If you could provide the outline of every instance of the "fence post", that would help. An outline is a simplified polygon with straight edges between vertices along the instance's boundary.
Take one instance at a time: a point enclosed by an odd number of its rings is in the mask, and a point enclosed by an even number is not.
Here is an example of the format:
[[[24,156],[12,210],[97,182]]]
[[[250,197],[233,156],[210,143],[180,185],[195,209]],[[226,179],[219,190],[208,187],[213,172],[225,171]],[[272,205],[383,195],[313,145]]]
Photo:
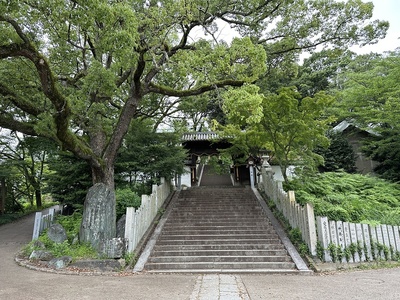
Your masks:
[[[55,211],[55,209],[54,208],[50,208],[49,210],[50,220],[52,223],[54,221]]]
[[[309,239],[308,242],[309,249],[311,254],[315,256],[317,253],[316,254],[317,239],[316,228],[314,210],[312,205],[308,203],[306,203],[305,207],[306,217],[307,227]]]
[[[390,245],[391,248],[395,253],[396,249],[396,244],[394,238],[393,226],[391,225],[387,225],[388,232]]]
[[[293,224],[294,219],[290,212],[291,210],[292,203],[296,204],[295,195],[294,191],[288,191],[287,196],[288,200],[286,204],[284,206],[283,213],[285,217],[289,220],[289,222],[293,228],[297,226],[296,225],[298,226],[298,224]]]
[[[396,251],[399,251],[400,253],[400,239],[399,230],[399,226],[395,226],[393,227],[394,231],[394,236],[396,244]]]
[[[377,246],[378,241],[376,232],[376,228],[374,226],[370,225],[369,224],[369,228],[371,237],[371,244],[373,243],[375,244],[374,251],[373,255],[374,253],[375,258],[378,258],[380,254],[376,246]],[[371,253],[372,255],[372,250]]]
[[[354,223],[349,223],[350,235],[352,245],[353,244],[358,245],[357,235],[356,231],[356,227]],[[354,255],[354,262],[360,262],[361,258],[358,252],[355,252]]]
[[[364,241],[363,236],[362,225],[359,223],[357,223],[355,224],[356,228],[357,240],[357,245],[358,243],[361,247],[362,249],[361,258],[360,256],[360,261],[364,261],[366,260],[366,256],[364,252]]]
[[[124,236],[127,240],[128,238],[128,252],[132,252],[133,250],[133,244],[134,240],[133,227],[134,223],[133,221],[133,217],[135,210],[135,208],[131,207],[127,207],[126,211],[125,230]]]
[[[369,225],[367,224],[362,224],[363,236],[366,247],[367,253],[364,254],[369,257],[367,258],[370,260],[372,260],[371,242],[371,236],[369,230]]]
[[[336,221],[337,235],[337,240],[338,244],[343,251],[345,248],[344,231],[343,226],[343,222],[341,221]]]
[[[41,221],[42,217],[42,213],[40,212],[36,212],[35,217],[33,233],[32,240],[34,240],[38,238],[40,234]]]
[[[330,241],[329,227],[328,218],[326,217],[319,217],[318,215],[317,219],[318,239],[320,242],[324,250],[324,258],[326,262],[330,262],[332,261],[328,248]]]
[[[343,222],[343,227],[345,243],[345,246],[348,247],[350,246],[352,242],[351,241],[351,237],[349,223],[347,222]],[[354,261],[352,256],[350,256],[348,262],[352,263]]]
[[[388,230],[387,225],[381,225],[383,238],[384,244],[389,250],[390,248],[390,243],[388,234]],[[390,260],[391,257],[390,252],[390,250],[388,255]]]

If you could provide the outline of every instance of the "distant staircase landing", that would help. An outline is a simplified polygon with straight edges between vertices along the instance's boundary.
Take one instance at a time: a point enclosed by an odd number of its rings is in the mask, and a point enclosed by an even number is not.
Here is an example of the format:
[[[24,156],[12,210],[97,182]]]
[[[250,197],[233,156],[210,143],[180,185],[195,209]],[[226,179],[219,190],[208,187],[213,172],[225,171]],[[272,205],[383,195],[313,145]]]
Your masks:
[[[211,166],[207,165],[205,165],[200,180],[200,186],[233,186],[233,183],[230,174],[219,174],[215,172]]]

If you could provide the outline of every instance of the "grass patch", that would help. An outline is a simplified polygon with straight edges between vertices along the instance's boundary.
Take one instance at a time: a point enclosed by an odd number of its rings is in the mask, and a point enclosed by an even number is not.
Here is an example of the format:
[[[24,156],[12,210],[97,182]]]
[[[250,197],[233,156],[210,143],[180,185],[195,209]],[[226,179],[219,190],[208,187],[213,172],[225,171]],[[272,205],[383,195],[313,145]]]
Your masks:
[[[38,239],[42,243],[44,244],[46,250],[52,253],[54,257],[68,256],[72,257],[72,262],[81,259],[88,259],[90,258],[95,259],[100,258],[97,252],[90,244],[86,243],[78,243],[78,235],[80,226],[82,219],[82,212],[76,211],[70,216],[57,216],[56,221],[62,225],[65,229],[67,234],[67,239],[62,243],[56,243],[49,239],[45,230]],[[28,245],[24,247],[23,252],[25,256],[29,256],[32,251],[41,249],[34,240],[28,244]]]

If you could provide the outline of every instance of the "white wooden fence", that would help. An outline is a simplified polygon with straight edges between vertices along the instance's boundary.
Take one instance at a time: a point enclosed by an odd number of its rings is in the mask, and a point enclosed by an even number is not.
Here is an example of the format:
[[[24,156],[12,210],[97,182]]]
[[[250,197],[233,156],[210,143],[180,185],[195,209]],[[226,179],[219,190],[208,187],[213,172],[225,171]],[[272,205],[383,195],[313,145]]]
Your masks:
[[[161,185],[153,185],[151,195],[142,195],[141,206],[136,210],[132,207],[128,207],[126,211],[125,236],[128,242],[127,252],[133,252],[153,221],[161,207],[169,195],[171,190],[171,185],[162,178]]]
[[[316,231],[314,211],[313,207],[310,203],[302,206],[295,201],[294,191],[285,192],[282,186],[282,182],[276,181],[274,180],[272,172],[268,172],[263,168],[261,172],[262,177],[259,183],[259,187],[275,204],[277,208],[289,222],[292,228],[297,228],[301,231],[303,240],[307,245],[311,254],[316,255],[317,238]]]
[[[35,216],[34,227],[33,231],[32,240],[39,238],[39,235],[46,229],[54,222],[54,218],[56,214],[61,214],[62,212],[62,208],[50,208],[48,212],[48,214],[42,214],[42,212],[36,212]]]
[[[400,259],[400,235],[399,226],[383,225],[372,226],[367,224],[351,223],[339,221],[332,221],[325,217],[317,217],[318,239],[320,243],[320,247],[322,252],[322,259],[327,262],[361,262],[381,259],[386,260],[396,260]]]

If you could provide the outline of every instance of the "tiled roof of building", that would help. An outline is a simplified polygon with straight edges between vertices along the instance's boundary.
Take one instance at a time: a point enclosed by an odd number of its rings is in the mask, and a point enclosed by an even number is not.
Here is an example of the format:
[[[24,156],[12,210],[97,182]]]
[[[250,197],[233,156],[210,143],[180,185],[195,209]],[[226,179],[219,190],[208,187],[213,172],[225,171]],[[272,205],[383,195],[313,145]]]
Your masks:
[[[346,130],[347,128],[352,127],[365,131],[373,135],[378,136],[379,136],[379,132],[378,134],[373,128],[366,129],[362,129],[353,122],[352,123],[345,120],[341,122],[332,129],[334,132],[338,132],[340,133]]]
[[[191,133],[184,133],[182,137],[182,141],[205,141],[214,140],[219,138],[219,135],[215,132],[193,132]]]

